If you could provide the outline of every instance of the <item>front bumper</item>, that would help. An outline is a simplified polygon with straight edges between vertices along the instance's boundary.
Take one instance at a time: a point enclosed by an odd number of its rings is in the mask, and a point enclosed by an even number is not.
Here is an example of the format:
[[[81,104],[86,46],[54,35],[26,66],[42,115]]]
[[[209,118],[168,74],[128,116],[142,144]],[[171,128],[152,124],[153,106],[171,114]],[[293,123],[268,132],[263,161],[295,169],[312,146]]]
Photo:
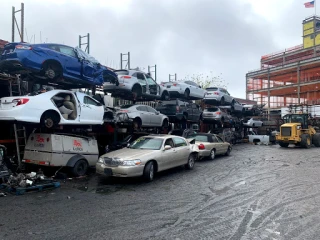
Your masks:
[[[112,167],[108,166],[103,163],[99,163],[99,161],[96,165],[96,173],[102,175],[106,176],[123,177],[136,177],[141,176],[143,175],[144,165],[134,166],[124,166]]]

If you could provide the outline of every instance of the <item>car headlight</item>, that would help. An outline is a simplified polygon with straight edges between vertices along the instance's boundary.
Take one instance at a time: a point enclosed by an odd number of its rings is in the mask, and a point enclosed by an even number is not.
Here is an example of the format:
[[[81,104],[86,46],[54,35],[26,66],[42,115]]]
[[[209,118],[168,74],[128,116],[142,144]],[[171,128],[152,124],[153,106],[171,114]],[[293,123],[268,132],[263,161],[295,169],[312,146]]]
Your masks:
[[[103,163],[104,162],[104,158],[102,157],[100,157],[98,161],[99,163]]]
[[[126,160],[122,161],[122,165],[125,166],[133,166],[140,165],[141,164],[141,160],[137,159],[133,160]]]

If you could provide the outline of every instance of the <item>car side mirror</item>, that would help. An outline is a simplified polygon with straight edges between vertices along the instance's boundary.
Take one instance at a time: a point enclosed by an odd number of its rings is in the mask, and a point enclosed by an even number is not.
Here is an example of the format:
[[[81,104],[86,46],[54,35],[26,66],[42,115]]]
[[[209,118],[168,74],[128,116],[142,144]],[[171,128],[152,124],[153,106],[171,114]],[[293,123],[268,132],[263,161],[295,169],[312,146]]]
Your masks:
[[[172,147],[169,145],[165,145],[164,150],[167,151],[165,150],[170,150]]]
[[[154,114],[159,115],[159,111],[158,111]]]

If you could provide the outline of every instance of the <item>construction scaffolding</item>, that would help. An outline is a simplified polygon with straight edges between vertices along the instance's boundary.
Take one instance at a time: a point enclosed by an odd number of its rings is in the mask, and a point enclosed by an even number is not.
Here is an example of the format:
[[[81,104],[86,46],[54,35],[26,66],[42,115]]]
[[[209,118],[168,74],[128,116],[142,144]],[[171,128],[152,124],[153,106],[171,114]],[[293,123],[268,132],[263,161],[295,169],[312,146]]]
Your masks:
[[[261,68],[257,70],[251,71],[246,75],[246,95],[248,99],[257,101],[261,105],[265,104],[269,111],[272,109],[279,109],[279,108],[294,104],[320,104],[320,47],[316,41],[312,44],[306,45],[304,40],[304,44],[293,47],[279,52],[266,55],[261,57]],[[320,22],[320,18],[313,16],[303,21],[304,33],[304,38],[306,38],[306,32],[316,34],[312,37],[316,39],[318,33],[315,26],[318,26]],[[313,28],[305,30],[307,23],[309,28]]]

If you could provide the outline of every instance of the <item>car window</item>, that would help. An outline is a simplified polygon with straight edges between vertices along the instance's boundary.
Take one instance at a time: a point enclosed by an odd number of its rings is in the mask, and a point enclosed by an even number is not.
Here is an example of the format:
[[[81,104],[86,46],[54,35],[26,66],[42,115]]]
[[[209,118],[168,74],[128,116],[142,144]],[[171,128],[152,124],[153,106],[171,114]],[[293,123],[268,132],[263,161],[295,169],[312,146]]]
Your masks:
[[[137,79],[140,80],[145,81],[144,74],[140,73],[137,73]]]
[[[148,112],[147,107],[148,106],[138,106],[136,109],[139,111],[143,111]]]
[[[135,105],[128,104],[130,105],[123,105],[119,107],[122,109],[126,109],[131,107]]]
[[[60,52],[60,50],[59,46],[55,45],[49,45],[49,48],[55,51]]]
[[[147,106],[147,110],[152,113],[156,113],[157,111],[151,107],[149,106]]]
[[[137,73],[133,73],[132,76],[137,78]]]
[[[102,106],[102,104],[98,103],[98,102],[87,96],[85,96],[84,99],[84,104],[87,104],[95,106]]]
[[[60,52],[67,55],[74,57],[77,57],[75,52],[73,48],[65,46],[60,46]]]
[[[146,77],[148,85],[157,85],[155,82],[151,77],[147,76]]]
[[[195,139],[196,141],[205,142],[209,142],[209,137],[206,135],[189,135],[188,138],[191,139]]]
[[[170,138],[168,139],[166,139],[164,146],[168,145],[172,147],[173,149],[175,147],[174,144],[173,140]]]
[[[216,135],[215,137],[217,138],[218,142],[224,142],[221,137]]]
[[[181,138],[173,138],[173,139],[175,146],[176,147],[187,146],[187,144],[185,140]]]
[[[219,111],[219,109],[215,107],[211,107],[213,108],[208,108],[204,109],[204,111],[209,112],[214,112]]]
[[[129,147],[129,148],[136,149],[141,149],[156,150],[160,150],[162,146],[163,140],[159,138],[141,137],[140,137],[132,143]]]

